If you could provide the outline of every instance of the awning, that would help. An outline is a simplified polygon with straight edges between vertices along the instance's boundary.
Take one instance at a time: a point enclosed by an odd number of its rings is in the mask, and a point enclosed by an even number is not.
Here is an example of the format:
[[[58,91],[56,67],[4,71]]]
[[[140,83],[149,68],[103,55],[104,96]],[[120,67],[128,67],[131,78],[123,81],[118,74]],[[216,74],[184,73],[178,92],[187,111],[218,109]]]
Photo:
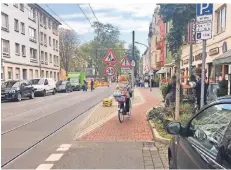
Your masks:
[[[231,50],[229,50],[214,60],[213,63],[214,65],[227,64],[231,64]]]
[[[166,69],[162,67],[159,71],[156,72],[156,74],[162,74],[167,73],[167,70]]]

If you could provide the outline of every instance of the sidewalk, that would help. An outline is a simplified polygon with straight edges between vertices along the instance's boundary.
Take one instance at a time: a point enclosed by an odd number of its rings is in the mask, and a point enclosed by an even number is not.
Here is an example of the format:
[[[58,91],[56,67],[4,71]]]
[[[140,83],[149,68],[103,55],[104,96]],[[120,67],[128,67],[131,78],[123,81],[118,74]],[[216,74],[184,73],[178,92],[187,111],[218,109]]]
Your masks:
[[[75,135],[74,140],[70,142],[71,147],[65,153],[60,160],[55,163],[52,169],[168,169],[167,152],[167,147],[163,144],[153,141],[153,136],[146,117],[146,112],[151,108],[159,104],[161,100],[159,89],[153,89],[152,93],[148,89],[140,88],[135,88],[135,95],[133,100],[132,115],[131,119],[125,119],[123,123],[120,123],[117,116],[117,103],[113,101],[113,107],[102,107],[102,104],[93,109],[91,116],[85,124],[84,128],[80,132]]]

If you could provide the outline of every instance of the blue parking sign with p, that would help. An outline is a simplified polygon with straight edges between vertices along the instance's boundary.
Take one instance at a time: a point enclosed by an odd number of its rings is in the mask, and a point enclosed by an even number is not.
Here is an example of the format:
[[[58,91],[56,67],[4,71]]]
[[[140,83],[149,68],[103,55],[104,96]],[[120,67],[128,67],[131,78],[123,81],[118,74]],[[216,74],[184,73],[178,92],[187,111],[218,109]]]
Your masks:
[[[204,3],[202,4],[196,4],[196,10],[197,16],[208,15],[212,15],[213,13],[213,4],[211,3]]]

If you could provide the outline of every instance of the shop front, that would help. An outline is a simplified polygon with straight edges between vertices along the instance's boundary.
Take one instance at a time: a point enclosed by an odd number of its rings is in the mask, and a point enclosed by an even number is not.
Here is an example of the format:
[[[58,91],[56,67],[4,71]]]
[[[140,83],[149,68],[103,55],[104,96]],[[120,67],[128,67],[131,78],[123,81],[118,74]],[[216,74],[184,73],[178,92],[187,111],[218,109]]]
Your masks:
[[[222,81],[222,80],[226,83],[224,84],[228,84],[228,88],[227,95],[230,95],[231,93],[231,49],[225,52],[214,60],[213,63],[213,65],[215,65],[216,80],[218,81]]]

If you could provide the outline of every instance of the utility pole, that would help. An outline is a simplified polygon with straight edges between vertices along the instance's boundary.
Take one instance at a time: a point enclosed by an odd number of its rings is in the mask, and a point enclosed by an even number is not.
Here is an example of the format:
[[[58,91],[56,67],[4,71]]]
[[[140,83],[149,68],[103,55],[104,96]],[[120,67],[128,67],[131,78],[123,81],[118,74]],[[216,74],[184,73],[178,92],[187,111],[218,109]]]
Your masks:
[[[205,85],[204,87],[205,83],[205,68],[206,54],[206,40],[203,40],[203,44],[202,59],[202,66],[201,81],[201,100],[200,107],[201,109],[204,105],[204,96],[205,98],[204,94],[205,90],[204,89]]]
[[[135,31],[133,31],[132,34],[132,60],[134,60],[135,59],[134,54],[135,40]],[[131,81],[132,81],[131,84],[132,88],[134,88],[134,68],[132,65],[132,74],[131,72],[132,76]],[[134,94],[133,95],[134,97]]]
[[[95,80],[97,77],[97,71],[98,67],[97,60],[97,48],[94,50],[96,50],[95,53],[96,51],[96,55],[95,68]]]
[[[190,49],[189,64],[189,79],[191,82],[192,70],[192,59],[193,55],[192,57],[193,53],[193,39],[192,41],[193,35],[192,37],[193,29],[193,21],[190,21],[189,28],[189,36],[190,40],[189,38],[190,44]],[[192,94],[192,90],[190,88],[189,90],[189,94],[191,95]]]

